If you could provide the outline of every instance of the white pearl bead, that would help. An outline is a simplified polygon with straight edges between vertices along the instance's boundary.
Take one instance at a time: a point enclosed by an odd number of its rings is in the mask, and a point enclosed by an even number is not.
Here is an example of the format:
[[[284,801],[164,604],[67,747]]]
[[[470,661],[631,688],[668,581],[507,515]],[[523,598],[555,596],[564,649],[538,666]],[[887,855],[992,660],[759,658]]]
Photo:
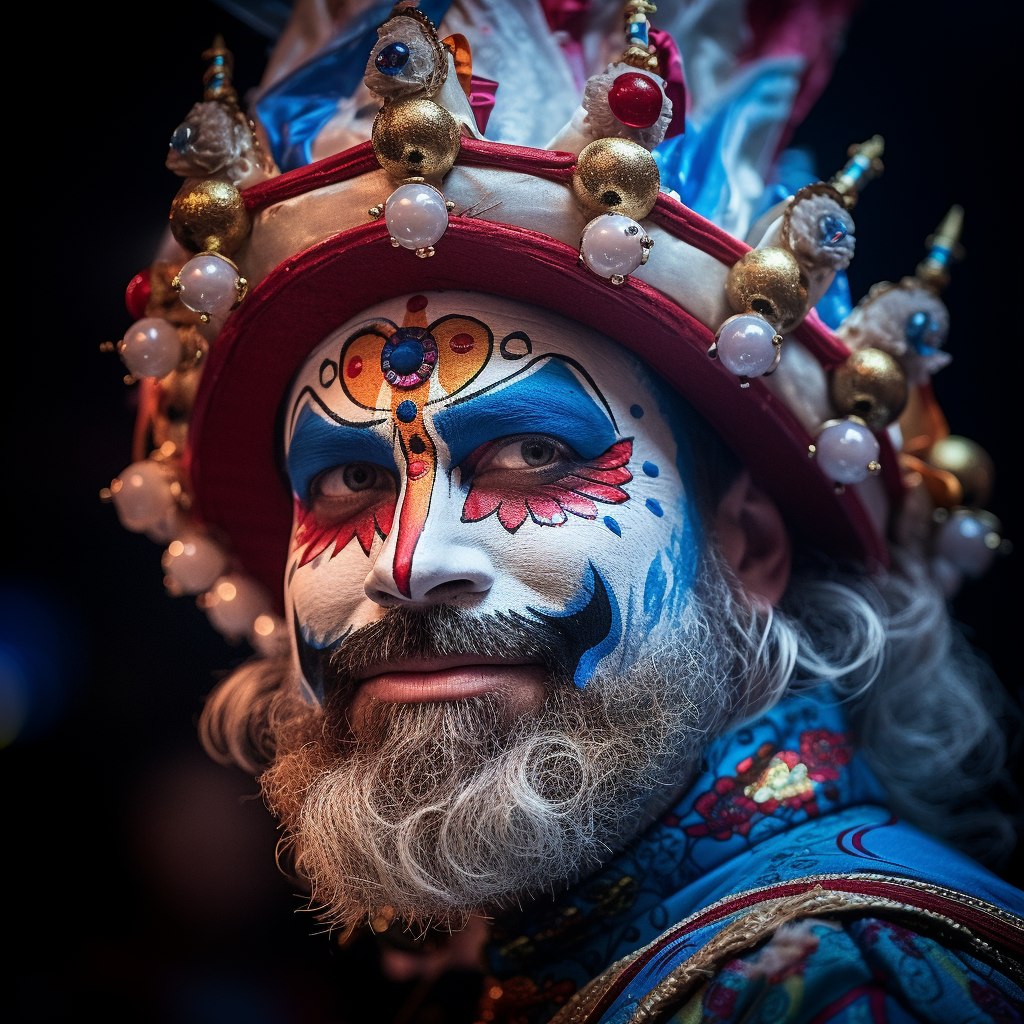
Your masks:
[[[134,532],[143,532],[158,525],[171,510],[174,504],[174,497],[171,487],[172,481],[155,462],[146,460],[130,464],[111,484],[112,500],[122,525]]]
[[[247,638],[251,635],[257,618],[271,609],[272,603],[264,588],[250,577],[235,573],[220,577],[206,595],[205,609],[211,622],[218,631],[232,639]]]
[[[148,377],[161,378],[172,372],[181,360],[182,348],[176,328],[163,318],[147,317],[135,322],[124,335],[119,349],[122,359],[130,372],[136,377]]]
[[[195,312],[213,317],[226,315],[237,303],[239,298],[239,276],[234,266],[226,260],[213,254],[200,254],[188,261],[179,273],[179,296],[184,305]]]
[[[604,278],[622,280],[643,264],[650,247],[650,242],[641,226],[634,220],[621,214],[602,214],[590,221],[584,229],[581,240],[581,255],[591,271]]]
[[[443,196],[438,190],[424,183],[410,183],[399,186],[386,200],[384,214],[386,226],[391,237],[403,247],[413,250],[428,249],[441,238],[448,226],[448,213]]]
[[[728,318],[720,329],[717,338],[717,355],[724,367],[737,376],[754,377],[761,376],[775,365],[777,350],[773,342],[776,331],[765,319],[754,315],[742,314]]]
[[[970,577],[980,577],[990,568],[1001,541],[998,530],[998,524],[990,514],[965,510],[957,510],[939,528],[936,538],[936,546],[938,553],[951,563],[961,572]]]
[[[822,469],[831,479],[840,484],[854,484],[867,478],[878,464],[880,449],[878,441],[866,425],[850,417],[826,425],[815,442],[817,459]]]
[[[162,565],[169,578],[169,589],[184,594],[199,594],[211,587],[226,568],[227,560],[220,546],[209,538],[199,534],[191,534],[172,541],[162,557]]]

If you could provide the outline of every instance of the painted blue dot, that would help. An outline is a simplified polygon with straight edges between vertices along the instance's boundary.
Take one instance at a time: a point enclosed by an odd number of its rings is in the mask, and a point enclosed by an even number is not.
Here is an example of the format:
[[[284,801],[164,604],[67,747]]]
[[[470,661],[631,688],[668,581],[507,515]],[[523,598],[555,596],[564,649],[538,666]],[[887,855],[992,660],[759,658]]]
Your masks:
[[[407,423],[411,422],[416,418],[417,412],[417,408],[414,402],[410,400],[404,400],[398,406],[396,410],[397,418],[401,421]]]
[[[644,473],[649,477],[658,477],[659,473],[659,467],[656,465],[648,461],[643,463],[642,468]]]
[[[607,528],[617,536],[621,536],[621,528],[615,519],[610,516],[604,516],[604,522]]]
[[[630,411],[631,415],[635,418],[638,419],[642,418],[644,414],[644,409],[639,405],[635,404],[631,406]]]
[[[408,375],[414,373],[422,365],[424,354],[424,347],[418,340],[409,339],[401,342],[393,349],[389,357],[390,366],[401,375]]]
[[[646,506],[655,516],[659,517],[663,516],[663,511],[659,502],[651,497],[646,500]]]

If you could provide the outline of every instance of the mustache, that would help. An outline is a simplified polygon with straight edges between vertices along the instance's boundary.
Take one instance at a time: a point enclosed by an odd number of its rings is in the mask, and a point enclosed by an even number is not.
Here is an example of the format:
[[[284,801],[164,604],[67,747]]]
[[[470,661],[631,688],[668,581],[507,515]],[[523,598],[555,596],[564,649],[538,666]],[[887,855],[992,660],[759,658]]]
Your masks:
[[[546,620],[517,612],[474,613],[449,605],[438,605],[424,609],[391,608],[380,618],[360,628],[348,631],[328,647],[318,649],[304,640],[296,617],[295,632],[303,675],[325,705],[348,701],[357,687],[359,678],[384,661],[392,662],[410,658],[443,658],[465,654],[514,661],[533,661],[543,665],[554,685],[571,683],[573,675],[572,651],[566,648],[564,632]]]

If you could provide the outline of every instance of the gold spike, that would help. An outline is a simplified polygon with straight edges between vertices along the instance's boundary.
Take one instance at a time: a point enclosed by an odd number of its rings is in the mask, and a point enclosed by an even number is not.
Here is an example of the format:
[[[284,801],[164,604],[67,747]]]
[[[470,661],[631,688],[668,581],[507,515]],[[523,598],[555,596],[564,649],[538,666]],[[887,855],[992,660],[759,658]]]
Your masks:
[[[232,53],[226,46],[223,36],[218,32],[210,48],[203,52],[202,57],[207,65],[203,75],[204,100],[220,102],[234,109],[238,109],[238,96],[233,84],[234,59]]]
[[[960,242],[963,227],[964,211],[962,206],[955,204],[948,211],[934,234],[926,238],[926,245],[930,248],[928,254],[916,268],[916,275],[919,280],[938,293],[948,286],[950,280],[949,269],[950,263],[963,258],[964,252]]]
[[[851,208],[856,204],[859,194],[867,183],[882,173],[883,169],[882,156],[885,144],[882,136],[876,134],[864,142],[852,145],[848,151],[849,159],[842,169],[829,182],[842,196],[847,208]]]

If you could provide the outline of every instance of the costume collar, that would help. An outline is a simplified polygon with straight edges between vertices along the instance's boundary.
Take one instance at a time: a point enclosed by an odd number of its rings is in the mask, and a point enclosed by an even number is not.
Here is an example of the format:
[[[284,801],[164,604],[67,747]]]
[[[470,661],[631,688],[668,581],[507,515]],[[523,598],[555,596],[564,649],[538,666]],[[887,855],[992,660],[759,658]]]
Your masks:
[[[716,740],[706,752],[701,773],[681,800],[600,870],[552,899],[539,899],[525,911],[497,920],[488,954],[490,969],[497,978],[515,979],[525,1019],[530,1019],[530,1004],[540,1010],[561,1001],[616,960],[655,938],[674,921],[685,898],[681,892],[727,861],[796,826],[850,806],[885,803],[884,791],[850,743],[843,708],[826,686],[789,697],[761,717]]]

